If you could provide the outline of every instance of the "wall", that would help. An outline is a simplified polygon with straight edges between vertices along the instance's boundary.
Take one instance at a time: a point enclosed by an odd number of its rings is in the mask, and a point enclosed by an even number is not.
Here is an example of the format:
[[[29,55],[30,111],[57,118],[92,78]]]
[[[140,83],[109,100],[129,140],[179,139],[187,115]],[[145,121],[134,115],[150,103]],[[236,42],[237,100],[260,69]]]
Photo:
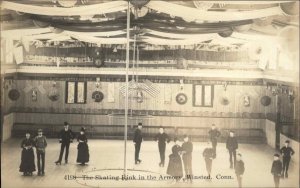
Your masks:
[[[269,120],[265,120],[265,131],[268,145],[269,145],[273,148],[275,148],[275,140],[276,136],[275,127],[275,122]]]
[[[3,122],[3,126],[2,141],[5,141],[11,137],[11,131],[14,123],[14,119],[15,115],[14,113],[9,113],[11,114],[4,115]]]

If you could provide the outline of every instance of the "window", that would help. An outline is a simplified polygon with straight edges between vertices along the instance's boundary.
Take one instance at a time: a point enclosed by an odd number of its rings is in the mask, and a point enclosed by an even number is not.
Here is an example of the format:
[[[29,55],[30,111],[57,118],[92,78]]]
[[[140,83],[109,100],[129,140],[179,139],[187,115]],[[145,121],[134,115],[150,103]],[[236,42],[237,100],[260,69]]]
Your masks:
[[[86,103],[86,99],[87,87],[86,82],[72,81],[67,81],[66,84],[66,103],[69,104],[84,104]]]
[[[212,107],[213,105],[214,88],[213,85],[193,85],[193,106],[206,107]]]

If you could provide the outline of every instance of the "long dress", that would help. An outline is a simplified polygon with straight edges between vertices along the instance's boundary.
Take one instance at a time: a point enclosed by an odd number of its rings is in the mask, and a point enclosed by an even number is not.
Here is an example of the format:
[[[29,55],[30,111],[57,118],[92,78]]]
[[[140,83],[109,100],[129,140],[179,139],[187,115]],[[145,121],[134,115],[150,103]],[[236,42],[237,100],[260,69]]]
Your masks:
[[[77,139],[78,143],[79,142],[78,146],[77,147],[78,151],[77,158],[77,163],[81,163],[83,164],[89,162],[89,149],[87,143],[87,138],[85,134],[80,134]],[[81,142],[78,141],[83,141]]]
[[[173,176],[176,180],[180,180],[183,176],[183,170],[181,156],[180,158],[179,152],[181,151],[181,147],[177,145],[174,145],[172,148],[172,154],[169,155],[169,162],[167,170],[167,174]]]
[[[29,138],[30,139],[25,138],[21,143],[21,148],[24,148],[22,149],[21,158],[21,162],[19,171],[22,172],[27,173],[31,173],[35,171],[36,169],[35,170],[34,153],[33,148],[34,144],[33,140]],[[27,150],[26,148],[27,146]]]

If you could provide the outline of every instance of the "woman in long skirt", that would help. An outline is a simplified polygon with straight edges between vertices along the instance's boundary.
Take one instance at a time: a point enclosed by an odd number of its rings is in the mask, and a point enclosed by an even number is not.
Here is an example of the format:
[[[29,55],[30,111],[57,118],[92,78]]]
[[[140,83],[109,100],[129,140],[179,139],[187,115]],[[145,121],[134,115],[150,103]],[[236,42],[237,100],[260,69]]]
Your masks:
[[[167,170],[167,174],[171,176],[178,182],[183,176],[183,170],[181,157],[180,155],[181,149],[179,141],[175,137],[175,144],[172,148],[172,154],[169,155],[169,162]]]
[[[35,170],[34,155],[34,150],[33,152],[34,143],[32,139],[30,138],[30,134],[28,133],[26,133],[26,138],[22,140],[21,145],[22,150],[21,157],[21,162],[19,171],[22,172],[24,176],[32,176],[32,171],[33,173],[36,169]]]
[[[81,128],[80,134],[77,139],[78,143],[79,141],[78,145],[77,149],[78,149],[77,159],[77,163],[80,163],[81,165],[85,165],[85,163],[89,162],[89,151],[87,143],[87,138],[85,134],[85,129],[83,128]]]

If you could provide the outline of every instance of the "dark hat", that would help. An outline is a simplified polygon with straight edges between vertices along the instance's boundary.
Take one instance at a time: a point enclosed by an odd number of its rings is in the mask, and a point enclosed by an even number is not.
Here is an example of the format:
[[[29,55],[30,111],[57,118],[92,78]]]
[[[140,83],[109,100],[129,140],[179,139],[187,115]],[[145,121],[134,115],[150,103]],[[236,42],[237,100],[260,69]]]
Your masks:
[[[85,128],[83,127],[81,127],[81,130],[79,130],[85,132]]]
[[[275,155],[274,153],[274,156],[279,157],[280,155],[276,153]]]
[[[68,122],[64,122],[64,126],[66,126],[70,124]]]
[[[142,123],[140,122],[139,121],[138,126],[142,126]]]
[[[231,130],[228,132],[234,133],[236,133],[232,130]]]
[[[288,140],[286,140],[285,143],[290,143],[290,141]]]
[[[186,138],[190,137],[189,136],[185,134],[183,137]]]
[[[43,132],[42,129],[38,129],[38,132]]]

